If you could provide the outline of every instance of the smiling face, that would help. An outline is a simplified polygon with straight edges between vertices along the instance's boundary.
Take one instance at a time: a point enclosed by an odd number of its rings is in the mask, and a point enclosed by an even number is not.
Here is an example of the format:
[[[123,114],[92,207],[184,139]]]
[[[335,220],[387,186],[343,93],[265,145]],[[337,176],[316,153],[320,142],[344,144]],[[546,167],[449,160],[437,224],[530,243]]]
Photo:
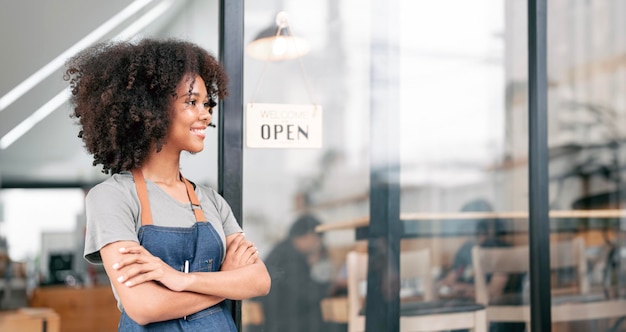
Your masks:
[[[199,75],[187,75],[179,84],[176,90],[176,94],[171,103],[172,120],[168,131],[166,143],[164,148],[195,153],[202,151],[204,147],[205,130],[211,122],[212,114],[212,108],[215,104],[208,96],[204,81]]]

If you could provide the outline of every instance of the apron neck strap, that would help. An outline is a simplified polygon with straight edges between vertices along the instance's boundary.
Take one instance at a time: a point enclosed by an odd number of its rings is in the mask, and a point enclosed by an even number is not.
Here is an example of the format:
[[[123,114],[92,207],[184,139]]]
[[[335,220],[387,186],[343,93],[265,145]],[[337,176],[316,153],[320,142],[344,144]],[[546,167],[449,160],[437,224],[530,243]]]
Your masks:
[[[152,219],[148,197],[148,194],[145,180],[140,169],[133,169],[132,172],[141,208],[141,225],[152,225]],[[192,184],[180,174],[181,179],[184,183],[186,187],[186,191],[191,204],[194,215],[197,222],[202,222],[206,221],[204,214]]]
[[[152,225],[152,220],[146,185],[145,180],[142,173],[140,169],[133,169],[132,172],[140,204],[141,208],[141,225]]]
[[[185,184],[188,197],[191,203],[191,206],[195,216],[196,222],[203,222],[207,221],[207,220],[204,214],[200,203],[195,192],[193,185],[181,174],[181,179]]]

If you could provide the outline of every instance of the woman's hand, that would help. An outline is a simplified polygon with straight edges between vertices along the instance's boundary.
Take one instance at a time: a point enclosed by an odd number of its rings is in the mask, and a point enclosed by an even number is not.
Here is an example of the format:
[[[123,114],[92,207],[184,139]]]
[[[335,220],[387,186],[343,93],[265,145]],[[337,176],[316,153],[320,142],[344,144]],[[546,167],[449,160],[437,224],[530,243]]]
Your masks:
[[[120,271],[121,275],[117,278],[117,282],[122,283],[129,288],[145,282],[152,281],[158,281],[166,287],[173,291],[180,291],[184,290],[185,281],[184,283],[185,274],[172,268],[158,257],[153,255],[141,245],[136,245],[119,248],[119,252],[122,254],[122,258],[113,265],[114,269]]]
[[[228,236],[227,241],[227,249],[225,258],[220,269],[222,271],[234,270],[243,266],[255,263],[258,258],[258,253],[257,249],[252,242],[246,240],[243,233],[239,233]]]

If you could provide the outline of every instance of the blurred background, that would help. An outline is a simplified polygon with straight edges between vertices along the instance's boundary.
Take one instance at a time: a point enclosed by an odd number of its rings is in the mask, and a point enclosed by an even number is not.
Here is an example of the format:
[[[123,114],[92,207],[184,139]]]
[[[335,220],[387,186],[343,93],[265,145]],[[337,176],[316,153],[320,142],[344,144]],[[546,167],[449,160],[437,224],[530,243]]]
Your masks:
[[[391,12],[377,13],[378,1],[334,0],[323,1],[257,0],[245,1],[243,82],[244,104],[259,103],[321,105],[323,111],[321,148],[249,148],[244,137],[243,166],[243,226],[265,259],[288,235],[298,216],[312,214],[322,223],[316,230],[324,246],[324,258],[311,265],[311,279],[331,285],[315,303],[327,298],[339,299],[323,309],[319,320],[329,323],[326,327],[346,331],[346,253],[367,250],[367,238],[358,231],[367,225],[371,209],[382,202],[370,202],[370,182],[373,139],[372,131],[380,118],[390,117],[395,126],[400,210],[406,233],[401,244],[403,249],[428,248],[433,259],[431,275],[441,281],[455,267],[456,255],[467,241],[475,241],[479,221],[497,219],[501,240],[512,246],[528,244],[528,61],[526,1],[484,0],[395,1]],[[215,0],[173,0],[46,1],[0,1],[0,41],[3,45],[0,86],[0,280],[1,308],[9,310],[25,306],[55,306],[46,290],[70,289],[79,295],[103,287],[102,297],[110,296],[110,286],[101,266],[88,265],[83,259],[84,195],[95,184],[106,178],[85,151],[70,113],[63,73],[63,61],[79,50],[100,40],[150,37],[177,37],[191,40],[219,54],[219,3]],[[550,228],[552,242],[582,237],[585,243],[585,273],[593,289],[611,299],[622,298],[623,184],[626,118],[626,2],[611,0],[556,0],[548,2],[548,145]],[[204,152],[183,156],[183,171],[189,179],[218,188],[218,130],[208,132]],[[244,302],[243,330],[272,331],[266,324],[268,310],[256,299]],[[615,317],[554,324],[554,328],[566,331],[599,331],[620,325],[619,314]],[[273,36],[285,34],[285,44],[295,48],[296,56],[284,56],[288,51],[250,46],[265,29]],[[116,326],[115,307],[109,314],[97,316],[105,322],[98,326]],[[61,314],[61,329],[69,332],[73,325],[64,321],[65,307],[55,310]],[[568,274],[559,273],[551,284],[567,283]],[[454,297],[441,287],[437,294]],[[381,57],[393,63],[392,67],[380,62]],[[298,317],[303,324],[314,318]]]

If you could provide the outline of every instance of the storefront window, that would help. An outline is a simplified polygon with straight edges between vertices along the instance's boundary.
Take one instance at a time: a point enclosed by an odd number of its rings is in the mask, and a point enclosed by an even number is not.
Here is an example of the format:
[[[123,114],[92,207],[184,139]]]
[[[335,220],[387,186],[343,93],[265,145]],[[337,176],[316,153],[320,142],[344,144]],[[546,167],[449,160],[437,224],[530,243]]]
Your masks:
[[[351,316],[344,301],[349,301],[346,258],[350,252],[372,253],[366,231],[372,209],[384,202],[370,202],[371,145],[377,144],[371,132],[372,111],[385,110],[376,95],[383,89],[375,79],[376,70],[392,68],[384,93],[398,97],[387,104],[398,109],[385,114],[397,117],[400,220],[402,224],[401,254],[427,250],[430,281],[400,280],[400,312],[416,301],[481,303],[489,307],[505,303],[519,306],[488,323],[504,331],[523,330],[530,318],[521,314],[529,306],[529,195],[528,8],[524,1],[498,1],[392,2],[397,10],[385,15],[372,11],[378,3],[345,1],[307,4],[284,1],[277,3],[248,3],[246,9],[246,42],[250,42],[281,11],[288,13],[293,34],[310,42],[309,52],[301,58],[279,61],[245,57],[245,103],[320,104],[324,111],[324,143],[321,149],[278,149],[246,148],[244,155],[244,219],[267,255],[288,237],[290,227],[302,214],[313,213],[323,224],[319,229],[328,253],[329,280],[335,285],[326,292],[312,291],[325,310],[322,320],[344,329]],[[553,299],[555,306],[566,301],[615,299],[619,296],[619,232],[621,228],[621,130],[625,85],[621,58],[625,48],[621,21],[622,5],[608,1],[593,2],[559,1],[548,5],[548,142],[550,226]],[[574,310],[560,308],[552,318],[554,328],[591,329],[616,324],[618,315],[572,317]],[[483,262],[496,255],[519,255],[516,267]],[[246,312],[259,320],[246,322],[249,329],[262,327],[262,302],[243,306],[260,310]],[[296,300],[294,295],[277,300],[282,314]],[[377,39],[386,23],[397,29],[381,43]],[[377,62],[381,53],[395,64],[390,68]],[[357,289],[364,300],[367,288],[362,280]],[[303,313],[298,320],[303,325],[314,318]],[[276,290],[289,282],[274,277]],[[268,312],[264,321],[271,325],[277,318]],[[585,307],[592,311],[613,302]]]
[[[626,13],[624,4],[609,1],[580,2],[576,1],[549,2],[548,33],[548,71],[550,174],[551,240],[553,265],[569,261],[568,252],[557,254],[557,245],[573,241],[580,241],[582,266],[564,266],[553,271],[552,300],[556,305],[572,297],[578,300],[582,297],[598,302],[582,306],[588,314],[579,321],[573,322],[561,312],[554,312],[553,319],[556,327],[590,330],[622,329],[620,317],[626,309],[618,299],[623,296],[623,272],[619,267],[623,258],[620,252],[623,211],[623,133],[626,95],[625,69],[623,63],[626,41],[622,22]]]

